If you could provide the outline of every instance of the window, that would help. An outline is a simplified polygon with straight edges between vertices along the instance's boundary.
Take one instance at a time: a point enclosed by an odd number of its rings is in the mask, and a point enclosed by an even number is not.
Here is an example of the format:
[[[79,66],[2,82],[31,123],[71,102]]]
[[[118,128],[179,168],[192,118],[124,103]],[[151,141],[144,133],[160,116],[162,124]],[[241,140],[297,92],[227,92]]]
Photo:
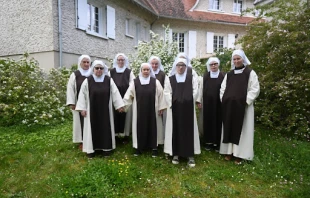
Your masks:
[[[138,45],[139,41],[142,40],[141,37],[141,24],[138,22],[136,22],[135,27],[136,27],[135,30],[136,30],[135,37],[135,44]]]
[[[179,47],[179,52],[184,52],[185,48],[185,44],[184,40],[185,34],[183,33],[177,33],[173,32],[172,35],[173,42],[177,42]]]
[[[125,31],[126,36],[134,37],[133,36],[133,27],[132,23],[133,21],[132,20],[127,18],[126,21],[126,33]]]
[[[221,52],[223,52],[224,44],[224,36],[218,36],[214,35],[213,42],[213,47],[214,51]]]
[[[220,0],[210,0],[209,3],[209,9],[214,10],[220,10],[220,6],[221,8],[220,4]]]
[[[233,7],[233,12],[240,13],[242,12],[242,7],[243,1],[241,0],[234,0]]]
[[[146,26],[144,26],[142,27],[141,40],[146,41],[148,41],[148,37],[149,37],[148,31]]]
[[[109,6],[100,4],[101,5],[94,5],[87,2],[87,0],[76,0],[76,9],[77,13],[76,17],[77,23],[77,28],[86,31],[86,33],[105,38],[109,37],[110,38],[115,39],[115,9]]]
[[[88,31],[100,34],[103,32],[99,31],[99,26],[101,29],[102,23],[101,24],[99,23],[100,17],[102,14],[102,9],[89,4],[88,3],[89,9],[90,10],[88,10],[90,14],[89,20],[89,24]]]

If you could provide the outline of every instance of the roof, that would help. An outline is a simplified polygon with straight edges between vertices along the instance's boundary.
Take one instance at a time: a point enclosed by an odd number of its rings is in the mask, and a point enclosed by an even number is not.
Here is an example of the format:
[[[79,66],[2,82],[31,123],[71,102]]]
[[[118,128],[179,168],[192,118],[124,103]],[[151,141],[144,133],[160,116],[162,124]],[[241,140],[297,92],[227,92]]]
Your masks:
[[[219,13],[200,11],[190,11],[193,6],[195,5],[197,0],[132,0],[146,9],[159,17],[180,19],[194,21],[208,22],[225,23],[244,25],[248,23],[254,19],[253,17],[249,17],[233,15]]]

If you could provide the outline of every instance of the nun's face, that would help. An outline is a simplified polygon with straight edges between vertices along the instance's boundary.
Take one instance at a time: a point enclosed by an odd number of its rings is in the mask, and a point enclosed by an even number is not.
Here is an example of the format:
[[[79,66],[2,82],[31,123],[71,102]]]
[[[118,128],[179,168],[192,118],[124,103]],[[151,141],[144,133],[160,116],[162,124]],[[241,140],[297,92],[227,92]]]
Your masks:
[[[147,65],[143,65],[141,69],[142,75],[144,77],[148,77],[150,74],[150,69]]]
[[[157,71],[159,65],[159,61],[157,59],[153,59],[151,62],[151,64],[153,71]]]
[[[102,76],[104,68],[102,65],[99,64],[95,65],[94,70],[94,72],[95,76],[99,77]]]
[[[185,72],[186,68],[186,64],[182,63],[184,62],[180,62],[176,64],[176,70],[178,74],[183,74]]]
[[[216,61],[212,61],[209,65],[210,66],[210,70],[213,72],[217,72],[219,68],[219,66],[217,62]]]
[[[243,58],[242,60],[241,56],[238,55],[234,55],[233,58],[233,62],[236,68],[239,68],[243,66]]]
[[[121,68],[124,66],[125,62],[125,58],[121,55],[117,57],[117,65]]]
[[[90,60],[87,58],[83,58],[80,64],[80,65],[83,70],[88,70],[90,67]]]

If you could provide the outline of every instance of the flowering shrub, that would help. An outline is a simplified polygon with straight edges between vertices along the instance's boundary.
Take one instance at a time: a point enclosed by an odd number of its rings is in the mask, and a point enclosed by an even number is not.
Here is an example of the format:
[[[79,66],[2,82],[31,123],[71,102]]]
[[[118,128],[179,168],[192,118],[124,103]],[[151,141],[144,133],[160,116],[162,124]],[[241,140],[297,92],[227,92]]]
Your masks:
[[[151,39],[148,43],[143,42],[139,42],[138,46],[137,47],[138,51],[137,54],[133,54],[129,56],[132,61],[130,66],[132,70],[136,77],[139,73],[139,70],[142,63],[147,62],[152,55],[160,57],[163,66],[166,74],[171,70],[174,60],[178,53],[178,48],[177,43],[173,42],[171,43],[168,38],[165,39],[161,37],[153,32],[150,32],[151,38]],[[167,27],[166,30],[166,34],[168,30],[168,28]]]
[[[61,122],[70,117],[70,110],[63,105],[65,104],[66,86],[67,80],[71,72],[67,69],[59,69],[61,70],[52,69],[49,73],[45,73],[34,59],[28,59],[28,55],[26,53],[24,57],[17,61],[10,59],[0,60],[0,126],[6,126],[18,124],[22,124],[30,126],[33,125],[47,125]]]
[[[279,132],[297,137],[301,137],[310,140],[310,55],[309,51],[310,41],[310,10],[307,6],[305,1],[293,0],[287,1],[283,0],[279,0],[267,6],[258,7],[259,11],[271,19],[267,21],[262,21],[260,17],[254,22],[248,26],[248,33],[241,39],[242,45],[247,55],[252,63],[251,67],[256,71],[259,77],[261,88],[261,93],[256,103],[257,120],[264,125]]]

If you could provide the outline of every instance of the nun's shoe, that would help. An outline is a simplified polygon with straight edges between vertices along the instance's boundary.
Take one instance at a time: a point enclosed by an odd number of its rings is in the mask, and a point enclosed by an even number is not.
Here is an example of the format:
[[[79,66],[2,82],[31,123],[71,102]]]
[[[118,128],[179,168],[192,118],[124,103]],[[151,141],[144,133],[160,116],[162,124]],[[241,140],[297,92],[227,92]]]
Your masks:
[[[213,145],[211,144],[205,144],[205,148],[204,146],[205,150],[209,151],[213,149]]]
[[[178,156],[174,156],[172,160],[172,164],[179,164],[179,161]]]
[[[153,149],[152,152],[152,157],[155,158],[158,156],[158,150],[157,149]]]
[[[241,158],[235,158],[237,159],[233,162],[237,165],[241,165],[243,161],[242,160]]]
[[[136,149],[134,155],[134,156],[138,156],[142,154],[140,150]]]
[[[195,167],[195,160],[193,159],[189,159],[188,164],[188,166],[192,168],[193,167]]]
[[[95,153],[90,153],[86,154],[89,159],[91,159],[95,157]]]
[[[83,148],[83,144],[81,142],[79,145],[79,150],[83,151],[82,150]]]
[[[107,157],[111,156],[111,151],[103,151],[102,156]]]
[[[232,157],[232,155],[226,155],[225,158],[226,161],[231,161]]]

